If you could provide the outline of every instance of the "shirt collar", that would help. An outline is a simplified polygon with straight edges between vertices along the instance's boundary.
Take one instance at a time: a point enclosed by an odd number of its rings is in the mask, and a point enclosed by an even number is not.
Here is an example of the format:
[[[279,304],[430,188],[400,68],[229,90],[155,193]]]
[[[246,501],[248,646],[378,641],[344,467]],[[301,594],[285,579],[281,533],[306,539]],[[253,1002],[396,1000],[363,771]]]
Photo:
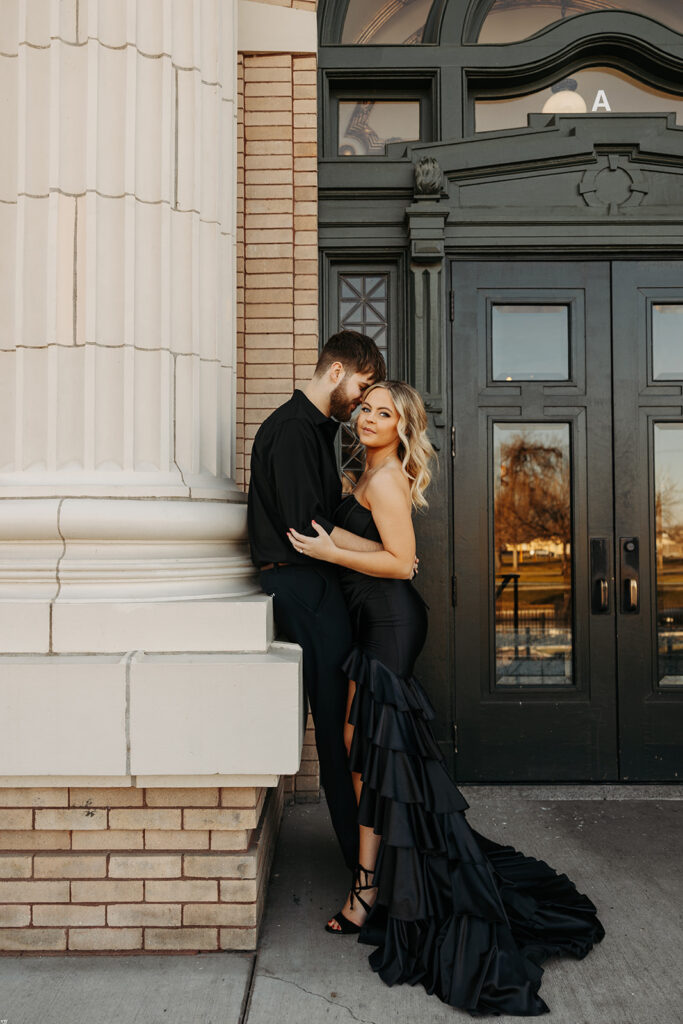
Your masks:
[[[295,389],[293,397],[297,405],[299,412],[314,424],[327,430],[333,437],[339,428],[339,423],[331,418],[324,415],[315,404],[310,401],[310,400],[301,389]]]

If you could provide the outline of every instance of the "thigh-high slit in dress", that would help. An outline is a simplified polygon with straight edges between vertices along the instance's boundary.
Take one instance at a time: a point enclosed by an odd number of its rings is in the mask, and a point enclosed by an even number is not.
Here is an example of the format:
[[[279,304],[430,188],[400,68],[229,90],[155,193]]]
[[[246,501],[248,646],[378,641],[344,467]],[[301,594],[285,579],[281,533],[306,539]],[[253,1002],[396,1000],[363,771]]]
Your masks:
[[[354,630],[354,646],[342,669],[357,686],[349,717],[354,729],[349,768],[363,777],[358,821],[382,836],[376,867],[377,900],[358,939],[376,948],[369,958],[370,965],[388,985],[419,983],[447,1004],[467,1010],[472,1016],[501,1015],[537,1016],[549,1011],[539,993],[544,960],[556,954],[582,958],[605,935],[593,903],[565,876],[544,863],[471,830],[464,813],[469,806],[451,778],[429,724],[434,717],[433,705],[411,672],[427,635],[427,608],[410,581],[381,579],[343,568],[340,579]],[[335,523],[358,535],[380,540],[371,512],[349,494],[336,512]]]

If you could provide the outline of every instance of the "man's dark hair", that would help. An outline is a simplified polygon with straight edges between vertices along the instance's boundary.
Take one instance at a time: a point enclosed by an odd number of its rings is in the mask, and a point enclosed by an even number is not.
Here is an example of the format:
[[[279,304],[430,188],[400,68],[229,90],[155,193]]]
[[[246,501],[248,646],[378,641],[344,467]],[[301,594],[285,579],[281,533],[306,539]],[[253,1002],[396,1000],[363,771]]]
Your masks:
[[[314,373],[318,375],[325,373],[334,362],[340,362],[344,367],[346,373],[372,373],[376,381],[386,379],[386,366],[382,354],[373,340],[368,336],[354,330],[343,330],[330,337],[321,352]]]

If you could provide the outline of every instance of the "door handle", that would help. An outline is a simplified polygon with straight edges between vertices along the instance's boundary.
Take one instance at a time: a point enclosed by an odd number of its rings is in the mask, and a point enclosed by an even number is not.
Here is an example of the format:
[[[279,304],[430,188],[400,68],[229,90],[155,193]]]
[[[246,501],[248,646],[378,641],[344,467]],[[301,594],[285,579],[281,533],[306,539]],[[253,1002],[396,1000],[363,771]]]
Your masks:
[[[598,588],[598,598],[599,612],[607,612],[609,605],[609,586],[606,578],[601,578],[597,580]]]
[[[610,610],[610,589],[609,585],[610,567],[610,559],[608,538],[602,537],[592,537],[590,541],[591,604],[591,614],[608,614]]]
[[[625,580],[625,611],[632,612],[637,611],[638,607],[638,582],[636,578],[631,577]]]
[[[622,613],[627,614],[635,614],[639,612],[640,608],[639,579],[639,539],[635,537],[620,538],[620,572],[622,584]]]

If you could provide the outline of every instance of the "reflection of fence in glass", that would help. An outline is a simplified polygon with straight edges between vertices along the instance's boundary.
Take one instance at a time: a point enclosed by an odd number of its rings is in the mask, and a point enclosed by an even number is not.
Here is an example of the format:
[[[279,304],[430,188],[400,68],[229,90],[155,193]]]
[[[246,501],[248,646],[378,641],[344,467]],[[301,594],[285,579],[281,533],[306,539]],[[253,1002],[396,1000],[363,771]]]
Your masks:
[[[658,678],[660,687],[683,686],[683,423],[657,423],[654,429],[655,451],[655,499],[658,661]]]
[[[494,425],[495,504],[494,508],[496,684],[504,686],[535,685],[572,685],[573,675],[570,448],[568,424],[501,424]]]

